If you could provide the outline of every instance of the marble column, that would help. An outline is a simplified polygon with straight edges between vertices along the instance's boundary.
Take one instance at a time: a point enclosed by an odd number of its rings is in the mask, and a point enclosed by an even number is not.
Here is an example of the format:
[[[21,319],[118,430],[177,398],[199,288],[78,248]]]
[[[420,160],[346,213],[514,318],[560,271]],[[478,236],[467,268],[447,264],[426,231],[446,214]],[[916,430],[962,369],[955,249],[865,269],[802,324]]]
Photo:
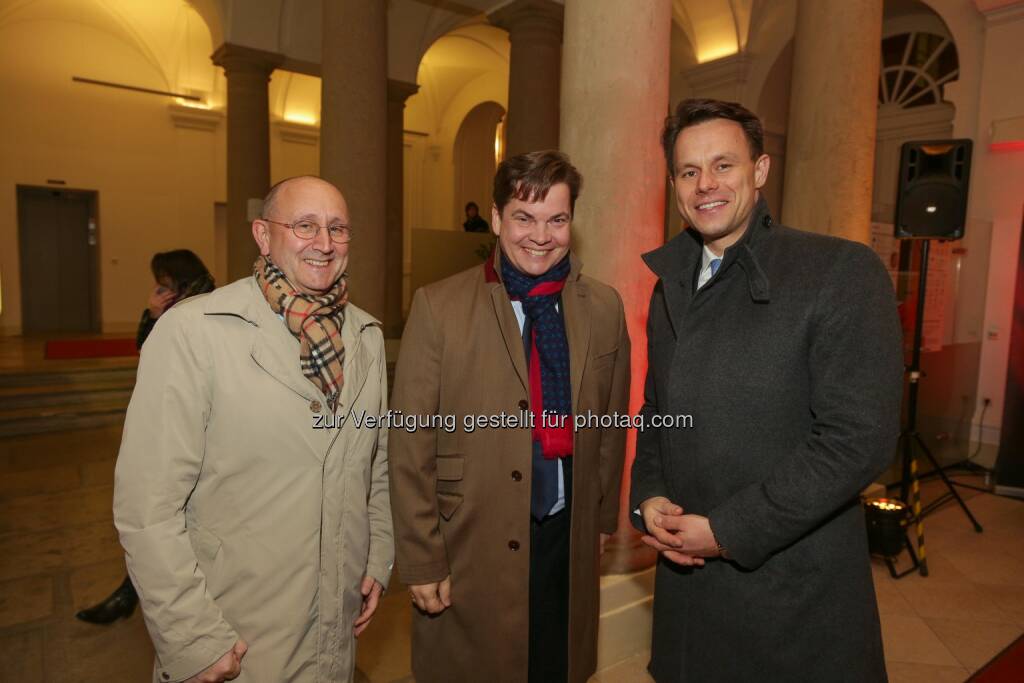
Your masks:
[[[225,42],[212,55],[213,63],[224,68],[227,80],[227,264],[229,282],[251,274],[258,251],[251,232],[250,200],[262,200],[270,186],[270,157],[268,84],[272,71],[283,62],[284,56]]]
[[[386,253],[387,275],[384,326],[385,338],[400,338],[403,326],[402,313],[403,273],[403,246],[404,147],[403,138],[405,101],[419,90],[419,85],[389,78],[388,83],[387,151],[387,210]]]
[[[618,0],[566,0],[561,92],[561,146],[585,178],[573,221],[573,248],[584,264],[584,272],[615,287],[622,296],[632,347],[632,382],[629,408],[634,415],[641,408],[646,367],[646,310],[656,280],[640,259],[640,254],[663,244],[666,168],[659,140],[669,98],[669,38],[672,19],[671,0],[648,0],[633,4]],[[620,510],[619,530],[607,545],[602,568],[607,573],[626,573],[653,564],[655,553],[641,543],[628,518],[629,471],[635,451],[636,433],[631,429],[627,438],[627,455]]]
[[[339,187],[347,200],[353,234],[349,255],[349,291],[352,302],[382,321],[385,317],[387,294],[387,137],[388,108],[387,93],[387,3],[361,0],[333,0],[323,3],[322,77],[320,170],[323,177]]]
[[[492,23],[508,31],[511,44],[507,127],[506,132],[507,156],[538,150],[557,148],[559,143],[559,102],[563,23],[563,6],[551,0],[515,0],[489,16]]]
[[[869,244],[871,236],[871,217],[883,0],[798,0],[786,156],[782,222],[797,228],[839,236]]]

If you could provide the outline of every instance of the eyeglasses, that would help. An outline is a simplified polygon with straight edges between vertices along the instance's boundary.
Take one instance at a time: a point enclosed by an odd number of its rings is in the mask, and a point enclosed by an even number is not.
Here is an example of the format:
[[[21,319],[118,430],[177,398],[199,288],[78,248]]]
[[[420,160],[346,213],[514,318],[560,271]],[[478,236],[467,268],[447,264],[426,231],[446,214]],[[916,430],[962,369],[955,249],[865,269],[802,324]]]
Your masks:
[[[351,242],[351,230],[350,226],[339,223],[335,223],[328,226],[322,226],[313,221],[307,220],[303,220],[292,224],[261,218],[265,222],[277,224],[289,229],[298,237],[305,240],[311,240],[315,238],[321,229],[325,229],[332,242],[340,244]]]

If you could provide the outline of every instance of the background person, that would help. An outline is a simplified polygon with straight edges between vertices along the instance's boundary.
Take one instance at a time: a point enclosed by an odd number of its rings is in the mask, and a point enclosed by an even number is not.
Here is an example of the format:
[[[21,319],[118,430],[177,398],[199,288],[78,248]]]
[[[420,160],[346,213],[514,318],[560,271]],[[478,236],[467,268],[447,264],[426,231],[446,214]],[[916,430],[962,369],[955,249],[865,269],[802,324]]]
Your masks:
[[[136,344],[140,350],[161,315],[174,304],[195,295],[213,291],[215,286],[213,277],[196,254],[186,249],[155,253],[150,265],[156,284],[150,295],[147,308],[143,311],[137,331]],[[77,618],[88,623],[105,624],[131,616],[138,602],[138,596],[127,574],[120,586],[110,595],[98,604],[80,611],[76,614]]]

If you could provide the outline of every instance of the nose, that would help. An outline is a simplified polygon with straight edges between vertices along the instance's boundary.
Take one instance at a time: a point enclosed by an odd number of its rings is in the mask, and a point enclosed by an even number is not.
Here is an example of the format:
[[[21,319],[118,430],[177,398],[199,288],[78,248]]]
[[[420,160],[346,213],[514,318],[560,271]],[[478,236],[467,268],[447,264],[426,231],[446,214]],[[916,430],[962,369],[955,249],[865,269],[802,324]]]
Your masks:
[[[530,240],[539,245],[543,245],[550,241],[551,238],[549,228],[547,222],[542,220],[535,221],[535,223],[530,235]]]
[[[327,253],[333,250],[333,242],[331,241],[328,228],[324,226],[318,226],[317,232],[312,240],[314,248],[323,253]]]
[[[710,171],[703,171],[698,175],[697,188],[700,193],[706,193],[711,192],[717,189],[718,185],[713,175]]]

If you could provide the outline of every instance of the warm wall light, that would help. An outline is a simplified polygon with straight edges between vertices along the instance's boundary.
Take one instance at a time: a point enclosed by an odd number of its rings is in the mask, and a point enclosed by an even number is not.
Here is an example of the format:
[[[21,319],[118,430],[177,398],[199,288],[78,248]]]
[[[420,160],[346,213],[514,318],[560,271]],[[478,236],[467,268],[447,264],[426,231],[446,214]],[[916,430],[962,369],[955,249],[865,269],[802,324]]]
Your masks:
[[[283,117],[285,121],[305,125],[314,126],[318,124],[318,120],[313,114],[294,112],[288,112]]]
[[[204,101],[189,100],[179,97],[175,100],[178,105],[192,108],[206,110],[210,110],[211,106]]]
[[[732,40],[717,43],[706,47],[702,45],[698,52],[698,62],[703,63],[711,61],[736,54],[739,50],[736,41]]]
[[[496,125],[494,142],[495,164],[496,166],[500,164],[504,157],[504,117]]]

